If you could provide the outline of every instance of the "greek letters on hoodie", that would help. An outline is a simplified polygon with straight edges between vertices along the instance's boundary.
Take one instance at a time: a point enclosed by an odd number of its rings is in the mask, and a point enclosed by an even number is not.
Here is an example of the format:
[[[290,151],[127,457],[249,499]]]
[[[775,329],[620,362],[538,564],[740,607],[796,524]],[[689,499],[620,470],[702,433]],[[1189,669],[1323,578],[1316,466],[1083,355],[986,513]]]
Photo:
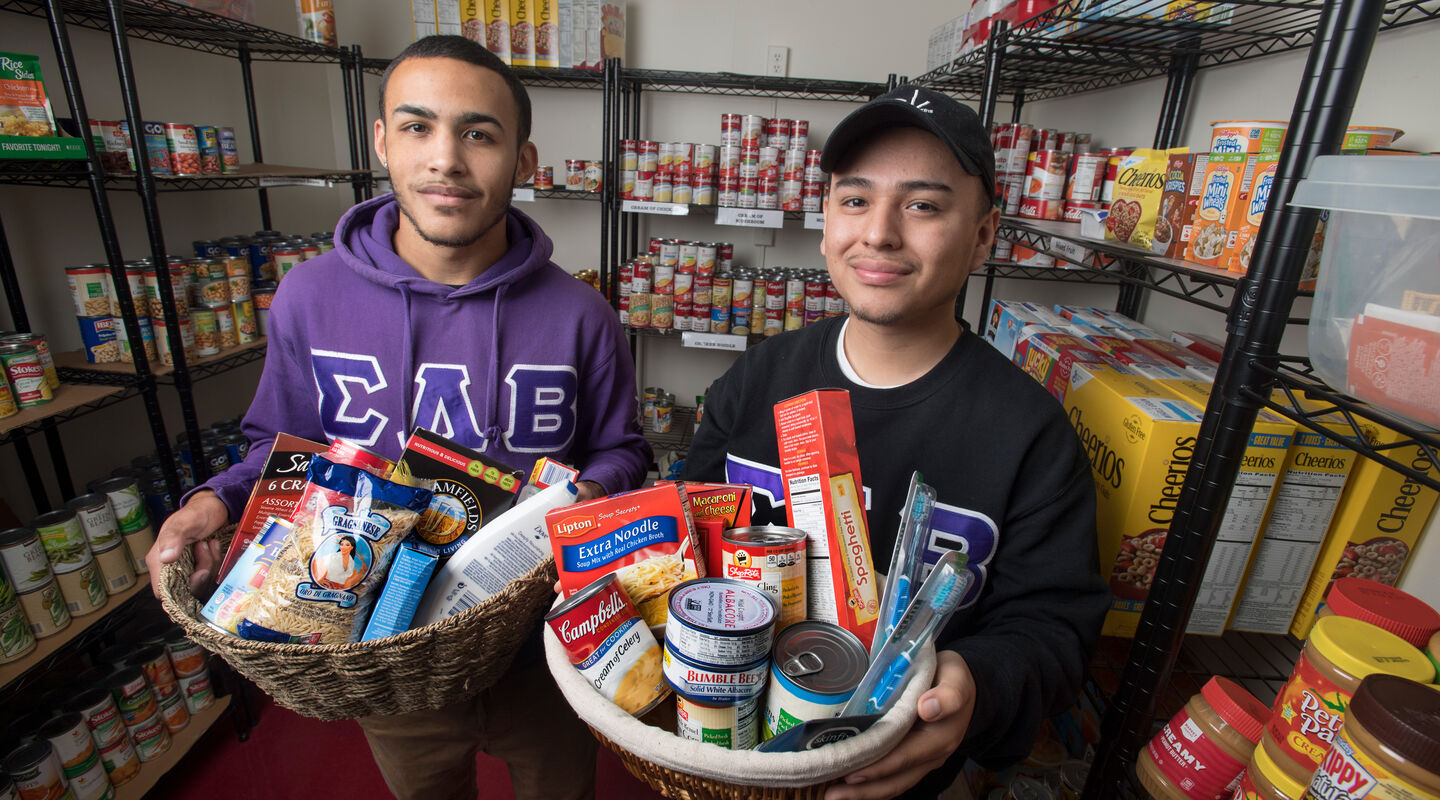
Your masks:
[[[548,456],[579,466],[582,480],[593,480],[611,492],[639,487],[652,454],[637,425],[634,367],[617,317],[599,294],[549,261],[553,245],[536,223],[515,209],[506,218],[509,252],[474,281],[457,289],[425,279],[394,252],[392,244],[400,213],[392,195],[381,196],[350,209],[338,224],[335,250],[297,266],[281,281],[266,322],[269,339],[265,368],[242,430],[253,442],[247,461],[207,481],[237,519],[263,466],[275,434],[283,432],[322,442],[343,436],[388,458],[397,459],[412,428],[422,426],[527,472],[538,458]]]

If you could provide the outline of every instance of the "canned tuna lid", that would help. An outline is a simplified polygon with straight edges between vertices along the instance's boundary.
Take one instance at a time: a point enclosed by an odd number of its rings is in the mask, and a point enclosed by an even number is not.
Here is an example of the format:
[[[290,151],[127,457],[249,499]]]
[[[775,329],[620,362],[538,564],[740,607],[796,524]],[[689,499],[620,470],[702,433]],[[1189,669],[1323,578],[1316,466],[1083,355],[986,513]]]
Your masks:
[[[716,578],[699,578],[681,583],[672,590],[669,603],[670,617],[681,621],[689,626],[712,634],[724,636],[742,636],[761,630],[773,624],[779,612],[774,599],[761,590],[738,581]]]
[[[791,624],[777,635],[774,652],[774,659],[778,672],[802,688],[820,694],[848,694],[858,685],[869,665],[868,652],[858,638],[848,631],[834,624],[813,620]]]

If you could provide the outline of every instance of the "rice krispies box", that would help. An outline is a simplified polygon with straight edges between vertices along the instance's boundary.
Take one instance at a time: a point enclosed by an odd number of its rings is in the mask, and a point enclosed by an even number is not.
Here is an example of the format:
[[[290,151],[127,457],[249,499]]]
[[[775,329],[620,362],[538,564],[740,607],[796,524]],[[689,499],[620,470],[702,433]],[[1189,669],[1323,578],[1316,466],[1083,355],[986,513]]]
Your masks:
[[[690,502],[684,485],[675,481],[552,510],[545,517],[563,595],[568,597],[606,574],[614,573],[646,622],[652,629],[666,623],[669,591],[682,581],[706,576],[693,546],[695,534]]]

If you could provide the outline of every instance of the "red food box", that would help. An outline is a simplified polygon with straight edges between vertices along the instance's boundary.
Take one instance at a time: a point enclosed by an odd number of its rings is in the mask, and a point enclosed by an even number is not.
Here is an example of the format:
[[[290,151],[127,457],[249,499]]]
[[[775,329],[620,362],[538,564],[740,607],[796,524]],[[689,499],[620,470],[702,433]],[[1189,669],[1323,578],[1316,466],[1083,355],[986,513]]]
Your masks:
[[[782,478],[786,487],[788,524],[807,533],[807,618],[836,623],[866,642],[872,641],[879,610],[879,598],[865,513],[862,483],[848,391],[822,388],[777,403],[774,412]]]
[[[1083,338],[1089,345],[1125,365],[1135,364],[1168,367],[1175,366],[1172,362],[1155,352],[1139,346],[1132,340],[1103,335],[1088,335]]]
[[[1170,334],[1170,341],[1195,353],[1211,360],[1218,365],[1222,359],[1224,347],[1223,342],[1207,335],[1196,333],[1175,331]]]
[[[289,521],[306,486],[306,474],[313,455],[325,452],[329,446],[280,432],[275,438],[261,474],[252,488],[252,493],[240,517],[216,579],[222,579],[250,543],[264,527],[267,519],[272,516]]]
[[[665,624],[670,589],[685,580],[704,576],[703,563],[697,561],[694,546],[695,533],[688,496],[683,483],[667,482],[651,487],[551,510],[545,518],[563,594],[568,597],[608,573],[614,573],[650,627]]]
[[[1181,367],[1200,367],[1213,368],[1218,366],[1218,362],[1210,359],[1201,354],[1169,341],[1158,339],[1135,339],[1133,343],[1160,356]]]
[[[726,529],[749,526],[752,507],[751,495],[752,487],[747,485],[686,482],[685,489],[690,500],[692,517],[700,534],[696,541],[707,575],[722,575],[721,537]]]
[[[1071,372],[1074,363],[1111,364],[1117,363],[1090,344],[1070,334],[1054,332],[1037,332],[1023,337],[1015,349],[1014,362],[1039,383],[1053,396],[1063,402],[1069,389]]]

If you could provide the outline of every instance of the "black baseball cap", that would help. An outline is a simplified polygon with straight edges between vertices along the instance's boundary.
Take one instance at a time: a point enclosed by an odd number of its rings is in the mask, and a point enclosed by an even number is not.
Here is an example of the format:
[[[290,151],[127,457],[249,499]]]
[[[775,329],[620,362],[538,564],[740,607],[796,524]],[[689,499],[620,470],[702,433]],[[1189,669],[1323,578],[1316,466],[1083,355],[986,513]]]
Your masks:
[[[849,149],[877,132],[897,127],[916,127],[931,133],[945,143],[968,174],[979,177],[991,198],[995,196],[995,159],[988,131],[975,111],[944,94],[913,84],[902,84],[889,92],[868,102],[844,118],[828,137],[822,153],[821,168],[830,173]]]

